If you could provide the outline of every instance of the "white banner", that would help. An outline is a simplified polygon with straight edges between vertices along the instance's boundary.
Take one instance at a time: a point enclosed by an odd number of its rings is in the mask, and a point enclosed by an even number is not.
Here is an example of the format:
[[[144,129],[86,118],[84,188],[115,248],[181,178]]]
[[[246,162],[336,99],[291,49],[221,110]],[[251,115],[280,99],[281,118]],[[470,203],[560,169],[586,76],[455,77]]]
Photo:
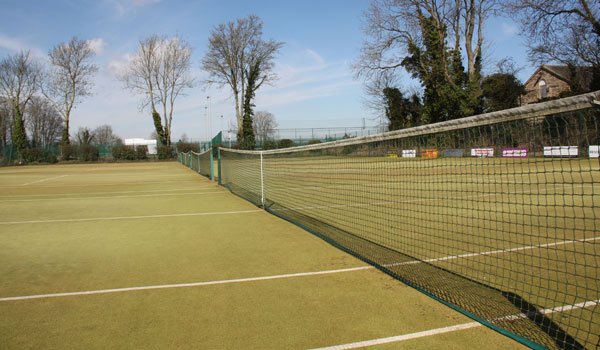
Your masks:
[[[578,146],[544,146],[544,156],[547,157],[577,157],[578,155]]]
[[[413,158],[417,157],[416,156],[416,150],[412,149],[414,150],[402,150],[402,157]]]
[[[494,155],[494,149],[492,148],[475,148],[471,149],[471,156],[476,157],[493,157]]]
[[[592,158],[600,158],[600,146],[598,145],[590,145],[589,148],[589,157]]]

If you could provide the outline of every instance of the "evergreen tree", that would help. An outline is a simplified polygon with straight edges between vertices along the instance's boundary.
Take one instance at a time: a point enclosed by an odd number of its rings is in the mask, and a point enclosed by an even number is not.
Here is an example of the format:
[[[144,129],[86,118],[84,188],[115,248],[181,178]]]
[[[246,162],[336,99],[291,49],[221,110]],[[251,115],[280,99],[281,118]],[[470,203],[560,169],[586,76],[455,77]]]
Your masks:
[[[152,116],[156,133],[156,134],[161,145],[167,145],[167,140],[166,142],[164,130],[161,122],[161,118],[159,113],[155,110],[152,111]]]
[[[523,84],[516,78],[514,74],[504,73],[495,73],[485,78],[482,83],[482,90],[483,112],[489,112],[507,109],[519,106],[520,104],[520,96],[525,94],[525,89]]]
[[[15,110],[15,117],[13,126],[12,139],[13,144],[16,149],[18,153],[22,155],[22,152],[29,146],[26,134],[24,122],[23,113],[20,108],[16,107]]]
[[[246,88],[246,92],[244,96],[243,112],[241,141],[240,144],[242,149],[254,149],[255,145],[255,137],[253,127],[254,104],[252,102],[255,95],[256,85],[259,77],[260,69],[260,61],[251,63],[247,72],[248,79],[248,83]]]
[[[408,44],[408,56],[403,59],[402,64],[408,72],[412,74],[413,78],[419,79],[424,89],[423,98],[423,110],[421,116],[423,123],[432,123],[459,118],[469,115],[468,101],[465,88],[468,79],[463,67],[460,52],[456,50],[449,50],[446,46],[445,40],[447,35],[444,27],[438,29],[439,24],[431,17],[420,17],[421,30],[423,34],[423,50],[414,42]],[[439,36],[440,31],[444,34]]]
[[[385,112],[389,122],[388,129],[391,131],[420,125],[420,115],[422,107],[419,97],[415,94],[410,97],[412,98],[404,98],[402,92],[397,88],[393,88],[387,87],[383,91],[385,102]]]

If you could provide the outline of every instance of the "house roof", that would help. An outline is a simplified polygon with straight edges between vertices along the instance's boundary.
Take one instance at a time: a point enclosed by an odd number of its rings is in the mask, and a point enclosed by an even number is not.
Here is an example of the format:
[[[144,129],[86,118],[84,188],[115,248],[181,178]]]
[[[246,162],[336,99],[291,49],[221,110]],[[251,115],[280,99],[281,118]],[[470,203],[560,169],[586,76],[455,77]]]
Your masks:
[[[537,75],[539,71],[543,70],[553,75],[559,79],[569,84],[571,83],[573,77],[573,73],[570,67],[566,65],[552,65],[544,64],[539,67],[525,83],[525,85],[529,84],[532,79]],[[575,67],[575,74],[578,79],[580,84],[584,90],[589,88],[591,81],[592,76],[591,67],[583,66]]]

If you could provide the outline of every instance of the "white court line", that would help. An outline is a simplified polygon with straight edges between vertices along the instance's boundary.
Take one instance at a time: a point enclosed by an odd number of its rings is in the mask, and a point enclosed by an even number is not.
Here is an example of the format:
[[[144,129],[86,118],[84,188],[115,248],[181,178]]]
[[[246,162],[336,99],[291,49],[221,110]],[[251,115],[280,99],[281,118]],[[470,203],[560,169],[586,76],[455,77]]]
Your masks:
[[[353,349],[402,341],[441,334],[483,326],[483,324],[476,322],[470,322],[461,324],[418,332],[395,336],[375,339],[357,342],[312,349],[313,350],[342,350]],[[540,310],[539,312],[546,315],[558,312],[562,312],[595,306],[600,304],[600,300],[593,300],[571,305],[566,305]],[[513,315],[502,317],[494,321],[509,320],[515,320],[525,318],[528,316],[520,312],[520,314]]]
[[[55,179],[62,178],[67,176],[69,175],[59,175],[61,176],[57,176],[43,179],[26,183],[18,185],[21,186],[25,186],[38,183],[47,181]]]
[[[52,185],[38,186],[41,188],[53,188],[76,187],[84,187],[107,186],[135,185],[160,184],[174,183],[191,182],[198,182],[197,179],[189,179],[191,180],[163,181],[147,181],[125,182],[98,183],[76,184]],[[23,185],[2,185],[0,188],[13,188],[18,187]]]
[[[368,266],[363,266],[359,267],[334,270],[330,270],[278,275],[236,279],[189,283],[161,285],[134,287],[86,291],[48,294],[0,298],[0,302],[22,300],[46,298],[87,295],[111,293],[134,291],[179,288],[226,284],[258,281],[278,279],[330,274],[363,270],[370,269],[374,267]]]
[[[14,199],[6,200],[0,199],[0,203],[7,202],[29,202],[52,201],[77,200],[100,199],[116,199],[131,198],[150,197],[173,196],[189,196],[198,195],[219,194],[223,194],[228,192],[218,190],[220,191],[195,192],[183,193],[161,193],[155,194],[133,195],[111,196],[101,196],[79,197],[72,197],[50,198],[26,199]]]
[[[360,267],[332,270],[328,270],[312,272],[256,277],[227,280],[200,282],[149,286],[133,287],[111,289],[87,291],[59,293],[9,297],[0,298],[0,302],[5,301],[34,299],[96,294],[158,289],[190,287],[211,285],[233,283],[268,280],[286,278],[329,274],[374,269],[375,267],[369,265]],[[407,262],[383,265],[384,267],[397,266],[427,262],[455,259],[461,257],[484,255],[499,254],[519,250],[539,248],[543,246],[558,245],[573,243],[581,243],[596,240],[600,240],[600,236],[588,239],[563,241],[540,245],[519,247],[510,249],[498,250],[484,252],[450,256],[423,261],[417,260]]]
[[[196,190],[211,189],[215,186],[196,186],[192,188],[167,189],[151,190],[129,191],[93,192],[70,193],[40,194],[34,194],[12,195],[4,195],[0,196],[0,200],[3,198],[11,198],[34,197],[41,197],[60,196],[83,195],[112,194],[140,193],[168,192],[183,191],[192,191]]]
[[[444,261],[472,257],[501,254],[534,249],[555,247],[562,245],[578,243],[583,243],[596,241],[600,241],[600,237],[591,237],[591,238],[568,240],[556,242],[526,246],[516,247],[483,252],[463,254],[423,260],[418,260],[382,265],[385,267],[401,266],[421,263],[423,262],[427,263]]]
[[[139,219],[162,218],[182,217],[199,216],[224,215],[241,214],[263,212],[263,209],[255,209],[251,210],[239,211],[215,212],[184,213],[178,214],[161,214],[155,215],[133,216],[107,217],[72,219],[64,219],[42,220],[18,221],[0,222],[0,225],[12,225],[25,224],[48,223],[73,222],[105,221],[116,220],[130,220]]]

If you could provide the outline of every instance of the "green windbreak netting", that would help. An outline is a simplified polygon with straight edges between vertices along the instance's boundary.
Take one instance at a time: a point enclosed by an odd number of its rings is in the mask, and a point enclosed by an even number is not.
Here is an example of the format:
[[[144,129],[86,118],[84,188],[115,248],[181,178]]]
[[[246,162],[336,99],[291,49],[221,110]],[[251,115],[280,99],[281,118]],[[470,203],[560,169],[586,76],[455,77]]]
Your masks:
[[[276,215],[298,225],[410,285],[484,323],[530,346],[576,349],[597,347],[600,333],[600,169],[599,156],[600,134],[600,111],[592,102],[600,92],[364,138],[279,150],[257,152],[220,149],[222,185]]]

